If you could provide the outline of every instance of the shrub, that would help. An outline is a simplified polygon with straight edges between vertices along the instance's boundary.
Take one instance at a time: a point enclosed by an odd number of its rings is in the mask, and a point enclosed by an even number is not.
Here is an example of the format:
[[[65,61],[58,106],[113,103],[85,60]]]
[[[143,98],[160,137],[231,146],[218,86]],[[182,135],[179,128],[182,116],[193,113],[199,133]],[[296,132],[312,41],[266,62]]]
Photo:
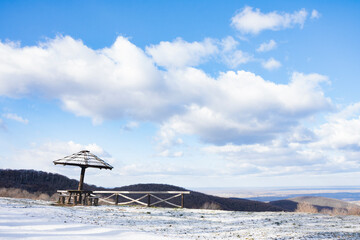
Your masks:
[[[28,192],[28,191],[16,188],[0,188],[0,197],[20,198],[25,198],[29,199],[38,200],[52,201],[57,199],[57,194],[53,194],[52,196],[47,195],[49,194],[39,192],[31,193]]]

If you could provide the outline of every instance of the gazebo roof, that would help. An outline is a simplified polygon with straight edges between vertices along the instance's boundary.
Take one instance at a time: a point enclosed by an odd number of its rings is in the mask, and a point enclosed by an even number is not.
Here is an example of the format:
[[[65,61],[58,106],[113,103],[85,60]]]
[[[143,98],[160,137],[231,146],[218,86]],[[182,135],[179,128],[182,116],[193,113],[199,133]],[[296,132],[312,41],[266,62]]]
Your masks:
[[[87,150],[84,150],[77,153],[64,157],[64,158],[53,161],[54,164],[69,165],[84,167],[88,167],[109,169],[111,170],[113,167],[109,164],[95,155],[91,153]]]

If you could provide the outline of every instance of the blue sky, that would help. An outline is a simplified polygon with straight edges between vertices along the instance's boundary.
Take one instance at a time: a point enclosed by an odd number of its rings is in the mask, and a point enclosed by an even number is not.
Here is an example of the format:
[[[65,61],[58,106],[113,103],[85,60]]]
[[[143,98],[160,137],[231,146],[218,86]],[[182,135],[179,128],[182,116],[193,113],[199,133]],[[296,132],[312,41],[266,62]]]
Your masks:
[[[360,100],[358,95],[360,51],[360,3],[355,1],[273,1],[197,1],[0,1],[0,168],[28,168],[61,173],[73,178],[78,178],[79,168],[52,166],[52,160],[86,149],[103,158],[115,167],[112,171],[88,169],[86,178],[87,182],[108,187],[147,182],[165,183],[188,187],[306,186],[357,185],[360,172]]]

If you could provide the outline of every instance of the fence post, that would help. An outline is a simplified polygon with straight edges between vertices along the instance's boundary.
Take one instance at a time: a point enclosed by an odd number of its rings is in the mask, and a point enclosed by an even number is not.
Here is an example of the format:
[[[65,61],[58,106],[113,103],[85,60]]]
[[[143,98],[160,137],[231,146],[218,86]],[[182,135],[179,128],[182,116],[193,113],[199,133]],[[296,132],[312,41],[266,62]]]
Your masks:
[[[184,194],[181,194],[181,208],[185,207],[184,206]]]
[[[118,194],[114,195],[116,196],[115,199],[115,205],[118,205],[119,199],[119,195]]]
[[[71,191],[69,194],[68,201],[67,203],[70,204],[72,195]]]
[[[150,201],[150,194],[147,194],[147,207],[150,207],[151,202]]]

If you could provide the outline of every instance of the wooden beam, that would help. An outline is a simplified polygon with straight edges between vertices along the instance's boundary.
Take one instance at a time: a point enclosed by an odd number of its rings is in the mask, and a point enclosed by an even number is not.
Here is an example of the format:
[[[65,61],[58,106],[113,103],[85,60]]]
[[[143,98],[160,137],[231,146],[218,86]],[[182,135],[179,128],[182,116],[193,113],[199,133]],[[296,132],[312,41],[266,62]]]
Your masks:
[[[81,172],[79,184],[78,189],[79,191],[83,190],[83,186],[84,178],[86,167],[81,167]]]

